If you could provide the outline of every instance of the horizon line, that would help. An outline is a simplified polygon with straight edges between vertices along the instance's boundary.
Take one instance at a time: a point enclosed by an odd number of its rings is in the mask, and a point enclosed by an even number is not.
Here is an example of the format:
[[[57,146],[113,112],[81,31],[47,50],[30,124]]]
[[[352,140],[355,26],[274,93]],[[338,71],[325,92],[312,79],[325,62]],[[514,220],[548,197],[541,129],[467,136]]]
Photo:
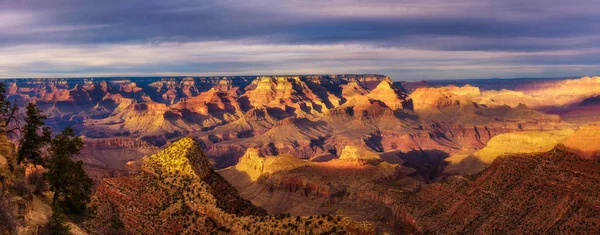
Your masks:
[[[392,81],[399,82],[408,82],[431,81],[451,81],[474,80],[488,80],[499,79],[503,80],[520,79],[574,79],[586,77],[595,77],[600,75],[584,75],[568,76],[546,77],[533,76],[531,77],[490,77],[484,78],[480,77],[468,78],[446,79],[431,79],[409,80],[397,80],[387,75],[372,73],[338,73],[334,74],[273,74],[251,75],[202,75],[198,76],[192,75],[130,75],[132,76],[122,75],[96,76],[70,76],[42,77],[44,76],[36,77],[0,77],[0,80],[15,80],[38,79],[113,79],[117,79],[121,78],[124,79],[147,78],[160,78],[164,79],[175,78],[204,78],[221,77],[225,78],[242,77],[292,77],[299,76],[297,77],[308,76],[346,76],[350,75],[361,76],[380,76],[389,77]]]

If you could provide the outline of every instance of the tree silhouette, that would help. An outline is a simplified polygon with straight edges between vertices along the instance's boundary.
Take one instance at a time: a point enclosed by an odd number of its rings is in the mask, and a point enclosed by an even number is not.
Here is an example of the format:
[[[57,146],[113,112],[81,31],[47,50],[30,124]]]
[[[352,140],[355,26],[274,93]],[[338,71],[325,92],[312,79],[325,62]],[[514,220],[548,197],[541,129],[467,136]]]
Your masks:
[[[41,149],[51,141],[51,132],[49,127],[44,127],[47,117],[41,114],[42,111],[34,104],[30,103],[27,107],[25,122],[22,132],[23,134],[20,140],[17,159],[17,164],[21,164],[22,162],[29,163],[36,165],[44,165],[44,160],[41,153]]]
[[[90,199],[91,189],[93,185],[93,181],[88,177],[84,170],[82,161],[75,162],[70,158],[74,155],[78,154],[83,146],[83,142],[81,138],[75,135],[74,131],[70,128],[65,128],[62,133],[52,138],[49,150],[50,155],[47,166],[48,170],[47,177],[50,188],[54,193],[53,202],[61,206],[65,211],[65,213],[70,213],[78,215],[83,215],[86,209],[86,205]]]

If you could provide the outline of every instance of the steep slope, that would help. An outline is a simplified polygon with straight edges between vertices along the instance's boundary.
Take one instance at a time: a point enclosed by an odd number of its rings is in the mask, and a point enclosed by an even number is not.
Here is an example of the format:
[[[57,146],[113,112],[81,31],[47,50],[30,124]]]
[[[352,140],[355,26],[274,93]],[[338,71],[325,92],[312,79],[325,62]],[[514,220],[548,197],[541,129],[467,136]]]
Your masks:
[[[417,193],[409,193],[397,199],[400,205],[396,206],[407,219],[404,228],[421,233],[459,234],[597,234],[600,230],[600,198],[598,194],[600,187],[600,163],[584,159],[560,146],[548,152],[536,154],[524,154],[501,157],[495,160],[491,166],[482,172],[472,177],[455,177],[443,183],[432,184]]]
[[[101,231],[109,226],[115,217],[120,218],[126,230],[130,232],[152,234],[158,231],[171,234],[183,233],[204,234],[211,233],[230,234],[261,233],[293,231],[305,233],[332,231],[360,234],[373,234],[372,228],[368,224],[358,223],[342,217],[332,217],[328,219],[319,217],[266,216],[266,211],[241,198],[233,187],[211,169],[208,159],[196,141],[189,136],[176,142],[169,147],[156,154],[144,159],[142,165],[142,172],[130,176],[106,179],[100,184],[90,204],[97,210],[97,215],[88,225]]]

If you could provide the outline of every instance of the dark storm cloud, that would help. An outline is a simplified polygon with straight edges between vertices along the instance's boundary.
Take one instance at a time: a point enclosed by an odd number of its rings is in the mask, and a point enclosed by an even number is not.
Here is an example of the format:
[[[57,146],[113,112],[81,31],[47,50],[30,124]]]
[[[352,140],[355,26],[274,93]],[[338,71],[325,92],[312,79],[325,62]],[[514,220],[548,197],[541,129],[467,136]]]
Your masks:
[[[230,41],[239,44],[284,45],[326,45],[354,44],[369,47],[398,48],[439,51],[514,52],[540,52],[570,50],[590,51],[599,48],[597,41],[600,37],[600,18],[595,14],[600,8],[600,0],[583,0],[577,1],[555,0],[503,1],[481,0],[365,1],[355,0],[311,1],[281,1],[261,0],[257,1],[223,0],[218,1],[158,0],[134,0],[130,1],[114,0],[92,1],[64,0],[0,0],[0,47],[8,48],[32,45],[54,45],[89,48],[95,45],[141,45],[157,43],[192,43],[218,41]],[[587,56],[579,58],[572,56],[570,61],[556,59],[554,55],[531,55],[527,57],[513,56],[486,59],[491,63],[525,63],[533,65],[580,64],[598,64],[597,57]],[[215,72],[222,71],[223,67],[205,62],[203,66],[192,66],[193,61],[179,66],[169,66],[166,71],[193,71],[202,72],[213,67]],[[133,66],[127,70],[147,72],[142,66]],[[0,70],[11,72],[11,65],[0,65]],[[420,59],[433,62],[441,59],[432,56]],[[88,71],[90,68],[72,68],[73,71]],[[267,67],[268,62],[247,65],[261,66]],[[359,56],[345,60],[363,60]],[[371,59],[368,64],[377,64],[376,59]],[[313,57],[320,60],[323,52]],[[228,66],[224,60],[219,65]],[[279,65],[286,65],[285,59]],[[233,61],[229,63],[249,63]]]

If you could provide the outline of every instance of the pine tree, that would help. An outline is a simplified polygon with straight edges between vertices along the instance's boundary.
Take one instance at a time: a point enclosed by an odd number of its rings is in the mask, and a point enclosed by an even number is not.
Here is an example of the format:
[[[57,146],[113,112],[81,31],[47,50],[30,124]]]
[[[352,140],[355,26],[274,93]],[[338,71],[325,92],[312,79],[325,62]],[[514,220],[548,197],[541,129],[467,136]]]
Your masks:
[[[83,146],[83,142],[81,138],[75,135],[74,131],[69,128],[65,128],[62,133],[52,138],[49,150],[50,155],[47,167],[48,168],[47,177],[50,188],[54,193],[53,202],[59,205],[68,213],[78,215],[84,215],[87,203],[90,199],[91,189],[93,185],[93,181],[88,177],[84,170],[82,161],[75,162],[70,158],[74,155],[78,154]]]
[[[35,165],[44,165],[44,160],[41,153],[41,149],[48,144],[51,138],[51,132],[49,127],[44,127],[47,117],[41,114],[41,111],[34,103],[28,104],[25,120],[25,125],[22,131],[22,136],[20,140],[17,159],[17,164],[21,164],[22,162],[31,163]]]

